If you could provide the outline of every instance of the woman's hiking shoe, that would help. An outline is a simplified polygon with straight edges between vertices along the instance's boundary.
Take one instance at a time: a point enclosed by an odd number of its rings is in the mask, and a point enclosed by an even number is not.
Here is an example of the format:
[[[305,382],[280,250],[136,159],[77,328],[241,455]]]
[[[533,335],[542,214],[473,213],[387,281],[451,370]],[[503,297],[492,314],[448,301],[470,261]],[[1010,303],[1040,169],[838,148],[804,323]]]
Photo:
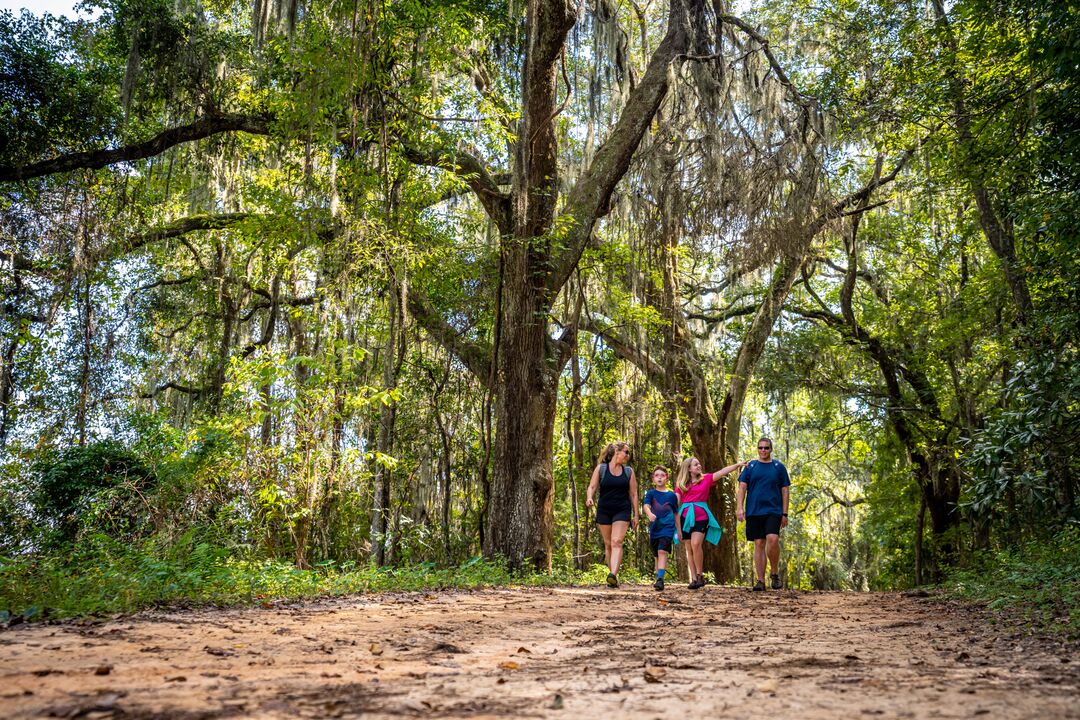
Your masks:
[[[617,577],[614,573],[609,573],[606,580],[608,587],[613,588],[617,588],[619,583]]]
[[[773,574],[770,576],[771,582],[771,588],[774,590],[778,590],[782,589],[782,584],[778,574]]]
[[[698,578],[696,578],[689,583],[687,587],[691,590],[701,589],[705,584],[703,576]]]
[[[657,578],[653,586],[655,590],[660,591],[664,590],[664,578]]]
[[[766,588],[763,580],[757,580],[753,587],[753,591],[765,591]]]

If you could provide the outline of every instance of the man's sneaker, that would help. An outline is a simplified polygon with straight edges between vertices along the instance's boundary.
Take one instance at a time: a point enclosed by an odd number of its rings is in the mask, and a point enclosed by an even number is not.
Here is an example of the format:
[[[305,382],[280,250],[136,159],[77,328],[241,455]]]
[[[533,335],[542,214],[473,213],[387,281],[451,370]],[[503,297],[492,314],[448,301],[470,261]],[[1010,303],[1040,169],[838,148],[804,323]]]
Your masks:
[[[704,582],[704,578],[700,577],[695,579],[688,585],[688,589],[695,590],[699,589],[703,587],[705,583]]]
[[[614,573],[609,573],[606,580],[607,586],[613,588],[617,588],[619,583],[617,577]]]
[[[664,578],[657,578],[653,586],[655,590],[660,591],[664,590]]]
[[[771,589],[776,590],[782,589],[782,584],[780,578],[778,574],[773,574],[770,576],[771,582]]]
[[[766,588],[763,580],[757,580],[753,587],[753,591],[765,591]]]

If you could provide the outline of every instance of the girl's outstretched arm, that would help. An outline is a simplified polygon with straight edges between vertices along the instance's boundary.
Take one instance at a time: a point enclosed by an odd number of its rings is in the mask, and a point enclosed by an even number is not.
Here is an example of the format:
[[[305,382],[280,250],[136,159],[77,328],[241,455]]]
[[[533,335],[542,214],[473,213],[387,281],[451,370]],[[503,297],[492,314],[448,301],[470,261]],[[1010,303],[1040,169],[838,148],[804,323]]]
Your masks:
[[[725,476],[735,470],[745,467],[747,463],[745,461],[735,463],[713,473],[714,478],[717,478]]]

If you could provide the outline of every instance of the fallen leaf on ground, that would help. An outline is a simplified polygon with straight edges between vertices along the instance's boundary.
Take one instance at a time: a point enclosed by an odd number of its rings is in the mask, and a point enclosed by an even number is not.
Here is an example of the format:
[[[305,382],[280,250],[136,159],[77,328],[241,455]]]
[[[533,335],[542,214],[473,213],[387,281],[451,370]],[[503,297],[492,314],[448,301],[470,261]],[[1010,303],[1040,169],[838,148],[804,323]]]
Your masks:
[[[94,673],[95,675],[100,676],[108,675],[112,672],[113,666],[108,664],[104,664],[95,668]]]
[[[777,681],[774,679],[769,679],[757,685],[756,691],[762,693],[772,693],[776,692],[778,685]]]
[[[659,667],[647,667],[644,672],[644,679],[650,683],[660,683],[666,675],[666,669]]]
[[[441,642],[432,647],[432,652],[444,652],[452,654],[463,654],[467,652],[465,649],[450,643]]]
[[[374,655],[381,655],[383,652],[383,648],[380,643],[374,642],[369,645],[369,651]]]
[[[530,650],[524,647],[520,647],[517,649],[517,653],[522,654],[531,654]]]
[[[513,661],[504,661],[499,664],[499,668],[507,670],[516,670],[520,667],[518,663]]]

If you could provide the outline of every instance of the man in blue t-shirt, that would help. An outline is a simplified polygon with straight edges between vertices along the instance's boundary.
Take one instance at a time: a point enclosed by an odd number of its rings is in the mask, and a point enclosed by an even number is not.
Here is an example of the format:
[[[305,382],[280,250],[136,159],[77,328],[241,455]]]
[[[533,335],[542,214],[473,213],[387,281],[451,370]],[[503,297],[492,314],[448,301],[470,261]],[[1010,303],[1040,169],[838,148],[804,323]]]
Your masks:
[[[736,512],[738,520],[745,521],[746,540],[754,542],[754,565],[757,578],[752,590],[765,591],[764,575],[767,556],[771,571],[771,585],[773,589],[781,589],[782,585],[779,576],[779,558],[780,554],[779,537],[780,529],[788,525],[789,490],[790,480],[784,464],[772,459],[773,440],[763,436],[757,443],[758,459],[748,463],[739,478],[736,502]]]
[[[679,505],[678,495],[668,489],[669,473],[663,465],[657,465],[652,472],[653,488],[648,491],[643,500],[643,511],[650,521],[650,545],[656,559],[656,580],[653,587],[657,590],[663,590],[668,555],[671,551],[676,527],[676,511]]]

